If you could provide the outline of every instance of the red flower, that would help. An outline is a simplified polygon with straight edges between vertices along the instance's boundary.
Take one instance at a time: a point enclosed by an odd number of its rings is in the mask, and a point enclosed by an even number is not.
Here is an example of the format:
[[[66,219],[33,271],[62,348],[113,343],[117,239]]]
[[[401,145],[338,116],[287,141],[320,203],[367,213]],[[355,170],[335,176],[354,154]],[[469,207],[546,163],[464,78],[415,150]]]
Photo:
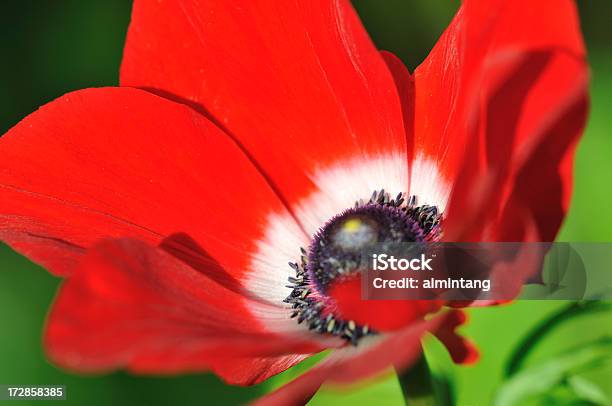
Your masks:
[[[252,385],[325,348],[341,347],[323,363],[274,394],[268,400],[296,401],[309,398],[323,381],[347,382],[376,373],[390,364],[405,366],[418,356],[420,337],[432,330],[448,345],[457,361],[470,359],[470,345],[451,332],[464,320],[459,311],[443,311],[425,321],[440,306],[418,301],[354,305],[352,282],[338,277],[338,268],[323,272],[324,263],[340,254],[317,248],[331,242],[352,246],[394,226],[404,240],[427,239],[508,241],[553,240],[569,204],[573,151],[584,124],[587,107],[587,69],[575,5],[567,0],[467,0],[426,60],[411,75],[395,56],[376,50],[347,0],[251,1],[238,5],[223,1],[136,1],[121,70],[121,88],[84,89],[61,97],[23,120],[0,139],[0,239],[57,275],[67,276],[49,318],[44,344],[53,362],[77,371],[104,371],[122,367],[139,372],[176,372],[211,369],[231,383]],[[370,193],[383,189],[393,194],[367,204]],[[364,197],[367,202],[328,222]],[[303,264],[299,248],[309,250]],[[293,309],[304,324],[289,317]]]

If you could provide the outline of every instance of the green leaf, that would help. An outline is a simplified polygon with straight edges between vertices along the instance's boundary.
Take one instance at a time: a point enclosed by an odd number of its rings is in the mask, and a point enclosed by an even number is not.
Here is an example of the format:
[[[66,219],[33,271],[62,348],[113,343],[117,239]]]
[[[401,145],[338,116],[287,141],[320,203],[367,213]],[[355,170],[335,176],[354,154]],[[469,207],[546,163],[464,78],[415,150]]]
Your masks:
[[[528,357],[538,344],[555,329],[564,323],[575,318],[596,313],[612,310],[612,303],[600,301],[585,301],[581,302],[574,302],[556,312],[551,316],[544,320],[528,333],[518,346],[515,349],[510,357],[505,369],[505,376],[510,377],[519,371]]]
[[[612,338],[606,337],[580,348],[568,351],[553,359],[518,372],[501,387],[495,395],[494,406],[508,406],[524,404],[526,400],[549,393],[556,387],[569,384],[578,399],[586,400],[584,395],[590,395],[589,402],[596,398],[592,386],[584,385],[584,381],[571,381],[577,374],[600,367],[606,363],[612,361]],[[598,404],[610,404],[608,403],[594,403]]]
[[[599,387],[586,379],[579,376],[573,376],[568,379],[568,384],[579,399],[590,403],[591,404],[602,406],[612,406],[612,402]]]

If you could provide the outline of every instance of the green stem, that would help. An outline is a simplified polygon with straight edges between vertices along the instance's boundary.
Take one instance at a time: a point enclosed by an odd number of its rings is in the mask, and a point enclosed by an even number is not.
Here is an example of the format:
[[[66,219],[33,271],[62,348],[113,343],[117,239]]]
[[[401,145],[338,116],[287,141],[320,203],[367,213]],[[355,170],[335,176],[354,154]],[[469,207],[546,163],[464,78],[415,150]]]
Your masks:
[[[432,377],[426,360],[423,353],[418,360],[409,370],[397,375],[399,380],[407,406],[434,406],[438,405]]]

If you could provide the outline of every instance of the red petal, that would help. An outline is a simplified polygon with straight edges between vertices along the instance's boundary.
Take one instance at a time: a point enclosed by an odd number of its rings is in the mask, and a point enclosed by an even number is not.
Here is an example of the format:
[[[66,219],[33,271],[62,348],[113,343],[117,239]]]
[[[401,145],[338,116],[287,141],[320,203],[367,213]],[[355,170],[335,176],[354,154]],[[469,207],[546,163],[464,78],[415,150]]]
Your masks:
[[[336,315],[346,320],[353,320],[362,325],[367,325],[377,331],[391,331],[400,329],[414,322],[422,319],[428,314],[438,311],[442,307],[442,302],[432,301],[406,300],[362,300],[361,276],[356,277],[343,279],[334,282],[328,289],[329,296],[333,298]]]
[[[540,2],[500,0],[489,1],[467,0],[426,61],[415,70],[415,155],[421,153],[439,163],[443,174],[454,186],[451,206],[448,210],[447,238],[482,238],[483,226],[495,223],[509,196],[521,190],[539,190],[545,177],[551,197],[547,200],[519,195],[518,199],[539,215],[551,203],[554,207],[553,212],[540,219],[541,235],[548,240],[553,239],[564,213],[570,187],[568,176],[560,176],[556,173],[571,160],[574,145],[584,122],[585,110],[581,102],[586,95],[587,74],[584,49],[574,2],[549,0]],[[512,233],[498,231],[508,228],[512,216],[504,215],[487,235],[490,240],[512,238]],[[474,228],[471,233],[455,231],[455,221]],[[551,149],[541,146],[550,142],[559,145],[553,157],[543,154]],[[571,127],[562,134],[553,131],[562,121]],[[515,180],[517,172],[522,170],[530,175]],[[539,161],[526,169],[527,162]],[[571,117],[571,123],[567,123],[566,117]]]
[[[414,91],[414,79],[411,75],[408,69],[399,58],[392,53],[387,51],[381,51],[381,54],[385,61],[389,70],[392,74],[401,102],[405,131],[407,138],[407,150],[410,162],[412,161],[414,145],[414,123],[415,119],[414,110],[414,102],[415,98]]]
[[[61,366],[83,372],[96,372],[125,367],[137,372],[173,373],[209,369],[227,369],[232,362],[247,357],[276,357],[276,372],[280,372],[280,366],[290,366],[299,358],[320,350],[333,343],[304,332],[300,335],[282,335],[267,333],[261,319],[253,315],[252,310],[256,305],[261,315],[276,309],[252,301],[220,285],[161,250],[151,248],[144,243],[133,240],[108,240],[92,248],[84,258],[80,267],[64,282],[49,317],[45,340],[45,345],[50,358]],[[263,362],[258,364],[252,363],[249,373],[253,376],[268,373],[262,368],[270,366]],[[228,379],[244,381],[246,373]]]
[[[313,192],[317,182],[315,172],[343,160],[365,160],[385,154],[405,155],[405,139],[400,102],[391,76],[383,60],[371,42],[348,0],[255,1],[238,4],[222,0],[199,2],[191,1],[135,1],[121,72],[121,84],[145,88],[191,105],[220,123],[251,155],[290,205]],[[373,190],[362,190],[362,197],[366,198]],[[355,202],[346,201],[344,209]],[[330,195],[338,190],[325,190]]]
[[[573,173],[573,161],[577,141],[583,131],[588,111],[588,102],[585,93],[562,111],[553,125],[545,131],[541,142],[516,173],[515,186],[507,191],[509,195],[499,216],[495,239],[502,241],[515,241],[521,238],[525,230],[517,227],[520,223],[516,219],[529,213],[535,220],[543,241],[553,241],[568,209],[572,191]]]
[[[69,94],[45,106],[22,121],[0,139],[0,238],[56,274],[68,274],[82,250],[101,238],[121,236],[135,237],[157,245],[165,236],[178,232],[187,233],[238,280],[247,270],[257,241],[265,232],[263,219],[272,212],[291,218],[265,180],[229,137],[202,116],[189,108],[137,89],[121,88],[83,90]]]
[[[216,362],[212,368],[215,374],[219,375],[226,383],[234,385],[252,385],[260,383],[264,381],[270,377],[286,370],[300,362],[311,355],[299,354],[290,355],[274,357],[256,358],[239,358],[224,360],[224,362]]]
[[[307,372],[286,385],[260,399],[256,404],[267,405],[290,405],[305,404],[315,393],[322,384],[327,381],[334,383],[347,384],[372,376],[391,366],[395,366],[399,370],[406,368],[417,359],[421,351],[421,339],[426,332],[435,331],[442,327],[452,311],[435,317],[428,321],[417,322],[396,333],[378,337],[371,337],[375,342],[367,342],[367,338],[360,342],[358,347],[353,347],[336,351],[323,361]]]
[[[459,327],[465,324],[467,320],[467,315],[462,311],[453,311],[448,313],[446,321],[435,333],[436,337],[445,345],[454,362],[461,364],[472,364],[478,361],[479,357],[479,353],[474,344],[473,344],[462,336],[456,331]]]

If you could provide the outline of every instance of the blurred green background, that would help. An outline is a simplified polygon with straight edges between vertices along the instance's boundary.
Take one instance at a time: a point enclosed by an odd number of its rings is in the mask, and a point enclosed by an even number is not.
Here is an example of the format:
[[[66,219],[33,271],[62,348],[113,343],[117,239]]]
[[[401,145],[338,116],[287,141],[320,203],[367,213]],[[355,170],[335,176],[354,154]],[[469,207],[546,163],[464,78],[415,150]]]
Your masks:
[[[124,38],[129,20],[131,4],[126,0],[3,0],[0,5],[0,75],[0,134],[39,106],[69,91],[87,87],[116,85]],[[121,373],[96,377],[81,377],[65,373],[48,364],[42,353],[40,339],[46,313],[60,281],[0,244],[0,384],[67,384],[69,404],[159,405],[168,404],[236,404],[252,399],[295,376],[303,367],[299,367],[254,388],[225,387],[215,376],[204,374],[176,377],[136,377]],[[584,33],[588,44],[592,69],[592,110],[586,134],[578,149],[575,193],[571,209],[559,239],[567,241],[612,241],[612,189],[609,182],[612,169],[612,34],[612,2],[608,0],[590,0],[579,3]],[[576,368],[560,378],[555,390],[544,389],[545,394],[530,398],[531,404],[606,404],[601,395],[612,397],[612,363],[612,350],[607,339],[612,336],[612,312],[586,312],[554,329],[535,347],[526,360],[527,382],[543,383],[551,374],[533,369],[551,364],[553,370],[562,370],[564,359]],[[569,304],[562,302],[519,302],[505,307],[471,310],[471,324],[462,330],[477,343],[482,352],[482,360],[473,367],[454,367],[438,344],[431,342],[427,350],[436,376],[452,378],[458,405],[489,405],[503,382],[504,366],[523,336]],[[354,4],[378,47],[396,52],[412,70],[423,59],[458,7],[458,1],[426,0],[412,1],[390,0],[355,0]],[[326,387],[312,400],[312,404],[404,404],[395,375],[389,373],[386,378],[346,391]],[[596,362],[585,366],[571,357],[581,352],[576,349],[586,350]]]

